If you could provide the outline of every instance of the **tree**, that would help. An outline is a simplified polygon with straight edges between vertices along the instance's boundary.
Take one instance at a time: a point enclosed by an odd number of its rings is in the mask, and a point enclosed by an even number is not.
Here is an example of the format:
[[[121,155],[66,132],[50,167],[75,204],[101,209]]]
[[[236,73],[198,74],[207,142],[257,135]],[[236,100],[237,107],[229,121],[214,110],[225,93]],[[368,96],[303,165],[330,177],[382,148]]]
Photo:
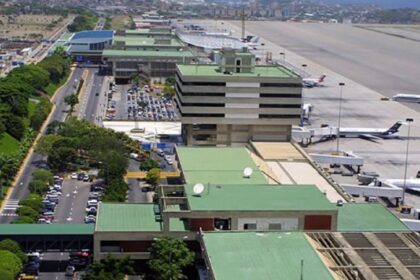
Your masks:
[[[111,181],[110,181],[105,190],[102,199],[102,201],[107,202],[122,202],[126,201],[127,192],[129,189],[128,185],[122,180],[120,179],[115,179]]]
[[[160,169],[158,168],[152,168],[147,172],[145,180],[150,184],[154,186],[158,185],[158,184],[160,177]]]
[[[52,107],[51,103],[50,102],[47,98],[41,98],[40,102],[37,104],[33,114],[31,117],[30,122],[31,127],[35,130],[39,130],[47,117]]]
[[[32,173],[33,180],[38,180],[46,184],[52,184],[53,182],[53,173],[47,170],[43,169],[38,169]]]
[[[13,115],[9,115],[6,125],[6,129],[9,134],[18,140],[20,140],[23,138],[25,131],[25,126],[21,118],[17,116]]]
[[[22,251],[20,246],[16,241],[9,239],[5,239],[1,241],[0,242],[0,250],[5,250],[10,252],[18,256],[24,264],[27,260],[27,257],[25,253]],[[1,272],[0,274],[1,276]]]
[[[125,275],[130,275],[134,274],[133,263],[129,257],[125,257],[120,259],[115,258],[108,255],[106,258],[98,262],[97,261],[90,265],[88,271],[90,271],[83,276],[83,280],[120,280],[124,279]]]
[[[40,212],[42,209],[43,205],[41,196],[37,194],[31,194],[25,199],[20,201],[19,204],[21,206],[27,206],[33,209],[38,212]]]
[[[62,139],[62,136],[58,135],[45,135],[40,138],[35,147],[35,151],[40,154],[46,156],[50,153],[53,147],[54,143]]]
[[[194,253],[189,250],[184,241],[171,238],[167,237],[163,237],[153,242],[151,248],[151,252],[150,259],[148,263],[150,268],[156,276],[157,279],[164,280],[175,280],[183,278],[182,270],[186,267],[190,265],[194,260]]]
[[[19,216],[19,217],[11,222],[11,224],[35,224],[36,222],[35,220],[30,217],[26,216]]]
[[[36,65],[31,64],[33,65],[25,65],[18,68],[16,68],[8,74],[12,77],[16,77],[27,83],[37,89],[40,90],[47,86],[50,81],[48,71]]]
[[[38,212],[31,208],[26,206],[22,206],[17,209],[16,212],[20,217],[28,217],[32,219],[35,222],[39,214]]]
[[[5,280],[14,280],[17,278],[9,271],[4,269],[0,269],[0,275],[3,277],[0,279]]]
[[[48,161],[47,159],[48,164],[53,170],[62,171],[68,171],[72,165],[74,165],[77,160],[77,152],[74,148],[68,147],[58,147],[60,148],[56,148],[52,149],[48,156]]]
[[[22,262],[20,258],[14,254],[10,252],[5,250],[1,250],[0,253],[0,270],[4,270],[9,271],[12,275],[16,275],[22,271]]]
[[[164,96],[171,97],[171,98],[174,97],[175,93],[175,90],[173,86],[169,85],[165,85],[163,91]]]
[[[34,180],[29,183],[29,189],[31,193],[41,194],[47,191],[48,191],[48,185],[46,182],[39,180]]]
[[[73,112],[74,108],[75,105],[79,103],[79,100],[77,95],[76,94],[72,94],[67,96],[64,98],[65,103],[70,106],[70,111]]]
[[[105,181],[108,183],[115,179],[122,179],[126,172],[128,166],[128,162],[127,158],[123,155],[113,150],[110,151],[104,151],[100,156],[100,161],[102,162],[102,166],[100,174],[104,177]]]
[[[171,76],[173,77],[170,77],[166,78],[165,84],[167,84],[173,86],[175,85],[176,81],[175,77]]]
[[[151,158],[145,160],[140,163],[140,170],[147,171],[151,170],[153,168],[159,168],[160,166],[160,164],[155,160]]]

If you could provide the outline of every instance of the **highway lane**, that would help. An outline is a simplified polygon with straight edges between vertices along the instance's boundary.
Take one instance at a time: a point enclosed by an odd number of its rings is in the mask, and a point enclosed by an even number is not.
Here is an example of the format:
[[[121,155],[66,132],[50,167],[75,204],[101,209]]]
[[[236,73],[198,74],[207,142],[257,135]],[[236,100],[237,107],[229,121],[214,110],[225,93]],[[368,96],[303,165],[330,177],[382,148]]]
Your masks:
[[[84,114],[84,118],[90,122],[94,123],[97,121],[98,109],[98,104],[103,97],[104,95],[104,91],[102,87],[104,80],[104,76],[102,76],[98,75],[96,71],[94,74],[93,83],[90,91],[87,98],[88,98],[86,108]]]
[[[80,80],[83,70],[84,69],[76,68],[68,82],[63,86],[52,101],[56,106],[52,112],[52,116],[50,122],[55,120],[59,121],[63,121],[67,115],[68,107],[64,100],[65,97],[73,92],[73,86],[75,83],[75,79]],[[17,183],[13,188],[12,192],[9,199],[14,200],[20,200],[24,198],[29,195],[28,185],[32,178],[31,173],[38,169],[35,163],[45,160],[43,156],[37,153],[33,153],[30,157],[27,165],[23,167],[23,171],[19,181]],[[15,217],[13,216],[0,216],[0,223],[10,223]],[[2,214],[13,214],[15,210],[4,210]],[[45,130],[41,132],[45,134]]]

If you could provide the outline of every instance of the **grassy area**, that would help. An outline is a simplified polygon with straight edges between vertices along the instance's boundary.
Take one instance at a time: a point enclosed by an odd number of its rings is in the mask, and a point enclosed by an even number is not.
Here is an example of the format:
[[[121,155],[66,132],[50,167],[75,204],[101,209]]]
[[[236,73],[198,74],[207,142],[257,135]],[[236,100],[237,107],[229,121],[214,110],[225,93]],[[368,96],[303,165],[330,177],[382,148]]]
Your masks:
[[[11,154],[15,152],[19,149],[20,144],[19,141],[18,141],[7,133],[6,134],[5,132],[0,135],[0,154]]]
[[[132,20],[130,16],[119,15],[117,16],[112,17],[111,24],[111,29],[114,30],[120,30],[129,29],[132,23]]]
[[[56,90],[66,82],[70,74],[70,70],[69,73],[58,82],[60,83],[52,83],[48,84],[48,86],[43,90],[49,95],[47,96],[52,97]]]

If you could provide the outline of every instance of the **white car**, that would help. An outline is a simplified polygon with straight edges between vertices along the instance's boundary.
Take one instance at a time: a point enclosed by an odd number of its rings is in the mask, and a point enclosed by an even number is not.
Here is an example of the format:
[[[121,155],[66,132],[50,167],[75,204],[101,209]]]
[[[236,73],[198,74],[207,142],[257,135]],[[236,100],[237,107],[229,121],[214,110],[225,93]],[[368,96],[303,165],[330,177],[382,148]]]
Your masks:
[[[72,173],[71,175],[71,179],[77,179],[78,175],[77,173]]]
[[[87,205],[89,207],[93,207],[91,206],[96,207],[98,204],[98,200],[92,199],[93,200],[88,200]]]

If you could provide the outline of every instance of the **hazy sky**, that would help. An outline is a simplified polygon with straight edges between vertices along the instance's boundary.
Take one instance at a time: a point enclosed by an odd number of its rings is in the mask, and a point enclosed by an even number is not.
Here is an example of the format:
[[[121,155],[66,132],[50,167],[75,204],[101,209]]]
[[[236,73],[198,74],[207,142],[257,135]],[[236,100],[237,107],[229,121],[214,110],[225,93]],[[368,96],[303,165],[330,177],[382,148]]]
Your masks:
[[[420,0],[316,0],[316,2],[333,3],[370,3],[382,6],[388,8],[396,8],[409,7],[416,8],[420,9]]]

